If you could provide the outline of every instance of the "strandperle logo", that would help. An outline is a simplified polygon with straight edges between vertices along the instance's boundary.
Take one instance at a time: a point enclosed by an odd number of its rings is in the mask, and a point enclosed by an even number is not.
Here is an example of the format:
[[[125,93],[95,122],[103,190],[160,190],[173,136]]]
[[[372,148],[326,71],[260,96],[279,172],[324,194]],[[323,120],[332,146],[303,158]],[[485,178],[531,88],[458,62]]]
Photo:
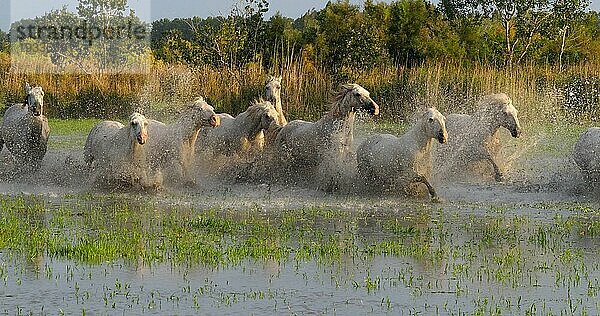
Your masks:
[[[130,21],[125,24],[118,26],[112,26],[100,27],[93,23],[87,21],[83,21],[78,25],[60,25],[60,26],[44,24],[40,24],[20,25],[15,29],[16,39],[20,41],[27,39],[46,40],[54,41],[63,40],[80,40],[92,47],[94,41],[101,40],[122,40],[126,39],[135,40],[143,40],[147,38],[149,31],[142,25]]]
[[[77,73],[82,74],[105,73],[148,73],[152,65],[152,55],[150,47],[150,1],[136,2],[136,8],[131,8],[127,1],[108,2],[88,1],[80,1],[77,7],[48,8],[45,12],[28,15],[21,12],[28,12],[27,8],[35,5],[35,0],[12,0],[11,5],[11,21],[10,30],[11,52],[11,72],[26,73]]]

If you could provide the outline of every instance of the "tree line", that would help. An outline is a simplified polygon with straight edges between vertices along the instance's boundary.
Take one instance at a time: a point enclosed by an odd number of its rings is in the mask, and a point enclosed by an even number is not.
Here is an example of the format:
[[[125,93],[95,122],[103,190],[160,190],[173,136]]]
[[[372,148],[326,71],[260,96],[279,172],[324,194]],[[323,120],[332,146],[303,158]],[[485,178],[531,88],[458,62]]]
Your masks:
[[[537,64],[561,66],[598,60],[600,53],[600,14],[589,9],[589,0],[442,0],[437,6],[426,0],[400,0],[389,3],[366,0],[362,6],[352,4],[346,0],[330,1],[321,11],[310,10],[295,20],[277,13],[266,20],[269,4],[267,0],[242,0],[227,17],[161,19],[152,23],[152,47],[155,57],[166,62],[219,66],[241,66],[250,62],[260,62],[268,67],[278,60],[292,56],[300,58],[305,62],[322,66],[334,73],[371,68],[379,64],[417,65],[427,61],[452,61],[467,64],[489,64],[509,67],[515,64]]]

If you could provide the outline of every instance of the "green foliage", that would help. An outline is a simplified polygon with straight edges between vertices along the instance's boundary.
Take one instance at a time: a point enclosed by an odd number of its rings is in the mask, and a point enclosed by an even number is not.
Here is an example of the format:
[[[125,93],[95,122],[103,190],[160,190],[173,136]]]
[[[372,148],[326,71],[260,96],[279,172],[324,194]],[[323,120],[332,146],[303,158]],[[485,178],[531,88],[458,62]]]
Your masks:
[[[10,49],[9,43],[9,39],[8,34],[7,34],[1,30],[0,31],[0,53],[8,53]]]
[[[152,40],[155,56],[168,62],[174,61],[196,65],[229,66],[243,67],[250,62],[261,62],[265,68],[278,67],[277,62],[293,56],[302,56],[304,62],[322,66],[340,82],[354,80],[357,71],[391,63],[412,66],[428,61],[453,61],[499,65],[535,63],[563,66],[597,58],[600,42],[597,36],[600,29],[596,12],[587,11],[589,0],[521,0],[517,1],[445,0],[436,5],[426,0],[400,0],[389,3],[366,0],[362,8],[345,0],[331,1],[320,11],[311,10],[295,20],[275,14],[268,20],[263,19],[269,5],[265,0],[245,0],[243,9],[235,9],[226,17],[165,20],[155,21]]]

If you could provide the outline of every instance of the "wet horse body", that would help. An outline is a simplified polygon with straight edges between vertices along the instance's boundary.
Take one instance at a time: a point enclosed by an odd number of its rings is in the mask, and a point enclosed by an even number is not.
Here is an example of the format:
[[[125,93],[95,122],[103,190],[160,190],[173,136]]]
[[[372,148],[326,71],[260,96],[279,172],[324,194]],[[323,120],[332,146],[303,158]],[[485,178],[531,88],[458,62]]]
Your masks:
[[[438,199],[437,193],[427,178],[431,168],[431,149],[433,141],[436,140],[440,143],[446,143],[448,136],[446,129],[444,116],[435,109],[431,108],[425,111],[417,122],[406,133],[399,137],[388,134],[377,134],[366,139],[357,149],[357,162],[359,179],[363,182],[365,188],[370,188],[370,191],[385,192],[392,192],[405,189],[412,183],[421,183],[426,186],[432,199]]]
[[[302,177],[311,179],[315,176],[324,177],[326,182],[331,182],[329,178],[339,176],[334,172],[336,165],[352,158],[353,135],[356,111],[360,110],[365,111],[373,115],[379,115],[379,106],[372,100],[368,91],[356,84],[349,84],[343,86],[336,96],[329,112],[316,122],[309,122],[301,120],[295,120],[282,127],[275,139],[271,153],[276,157],[278,167],[286,177],[290,176],[292,181]],[[321,184],[326,187],[330,185],[326,183]]]
[[[203,128],[214,128],[219,126],[220,122],[220,118],[214,112],[214,108],[207,103],[202,97],[186,106],[177,121],[171,124],[165,124],[159,121],[153,120],[149,120],[148,134],[151,135],[146,146],[147,151],[148,165],[155,174],[161,179],[165,172],[169,181],[174,183],[187,184],[192,184],[194,181],[192,174],[192,167],[194,163],[196,144],[200,130]]]
[[[204,131],[205,135],[198,143],[198,150],[202,151],[211,152],[215,155],[222,155],[229,156],[250,154],[261,151],[262,147],[256,148],[255,143],[256,138],[259,137],[260,133],[274,125],[279,126],[277,122],[277,112],[272,104],[268,101],[258,100],[244,112],[234,117],[228,114],[219,114],[220,120],[220,126],[216,128]]]
[[[148,120],[142,115],[134,112],[130,117],[127,126],[115,121],[102,121],[95,125],[88,135],[84,148],[84,161],[91,173],[92,183],[99,186],[118,187],[134,187],[139,186],[145,188],[155,185],[149,180],[146,153],[143,147],[148,138]]]
[[[0,130],[0,152],[4,144],[12,156],[15,163],[15,169],[17,173],[25,173],[38,170],[45,155],[47,150],[47,146],[50,130],[47,119],[43,114],[43,99],[44,93],[42,88],[38,86],[32,88],[27,82],[26,87],[27,98],[25,104],[16,104],[12,106],[5,112]]]
[[[446,126],[450,136],[447,146],[438,147],[435,151],[434,162],[438,176],[445,179],[464,176],[466,170],[471,170],[474,164],[481,162],[487,163],[492,167],[494,179],[498,181],[503,181],[504,175],[499,163],[500,140],[498,135],[501,127],[508,129],[514,138],[520,137],[522,130],[517,114],[518,113],[511,100],[506,94],[501,93],[486,96],[481,102],[479,108],[473,115],[459,114],[451,114],[446,117]]]

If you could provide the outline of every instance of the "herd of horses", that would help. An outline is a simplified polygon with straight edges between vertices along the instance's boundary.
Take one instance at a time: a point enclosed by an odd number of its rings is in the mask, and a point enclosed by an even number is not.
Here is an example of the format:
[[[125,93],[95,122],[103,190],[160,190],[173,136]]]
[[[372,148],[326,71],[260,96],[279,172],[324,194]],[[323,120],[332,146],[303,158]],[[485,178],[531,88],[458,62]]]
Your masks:
[[[451,114],[446,117],[434,108],[427,108],[416,116],[416,120],[403,135],[374,134],[355,144],[354,129],[357,112],[377,117],[380,109],[367,90],[356,84],[344,84],[333,98],[328,112],[315,122],[296,120],[288,122],[283,112],[281,97],[281,77],[269,77],[265,83],[265,96],[252,103],[246,111],[235,116],[215,113],[214,108],[201,97],[185,106],[175,123],[167,124],[147,118],[139,112],[133,112],[126,125],[113,121],[103,121],[95,125],[88,135],[83,152],[83,159],[92,183],[105,186],[138,186],[144,188],[160,188],[164,182],[193,185],[196,179],[195,168],[200,164],[210,163],[209,156],[237,157],[243,174],[255,173],[264,181],[269,181],[267,175],[280,174],[280,178],[270,177],[272,181],[289,180],[315,182],[322,190],[334,190],[342,178],[351,179],[352,185],[378,192],[406,192],[416,185],[422,185],[434,201],[439,199],[431,180],[432,175],[447,178],[464,173],[474,163],[486,163],[496,181],[504,181],[504,175],[498,159],[500,145],[498,131],[505,127],[516,139],[522,132],[516,109],[507,95],[502,93],[484,96],[474,114]],[[46,151],[50,130],[47,119],[43,114],[43,88],[33,87],[26,83],[26,103],[12,105],[5,113],[0,130],[0,152],[5,144],[12,157],[15,173],[31,173],[39,169]],[[600,170],[600,128],[591,128],[582,135],[574,149],[575,162],[585,173],[592,175]]]

